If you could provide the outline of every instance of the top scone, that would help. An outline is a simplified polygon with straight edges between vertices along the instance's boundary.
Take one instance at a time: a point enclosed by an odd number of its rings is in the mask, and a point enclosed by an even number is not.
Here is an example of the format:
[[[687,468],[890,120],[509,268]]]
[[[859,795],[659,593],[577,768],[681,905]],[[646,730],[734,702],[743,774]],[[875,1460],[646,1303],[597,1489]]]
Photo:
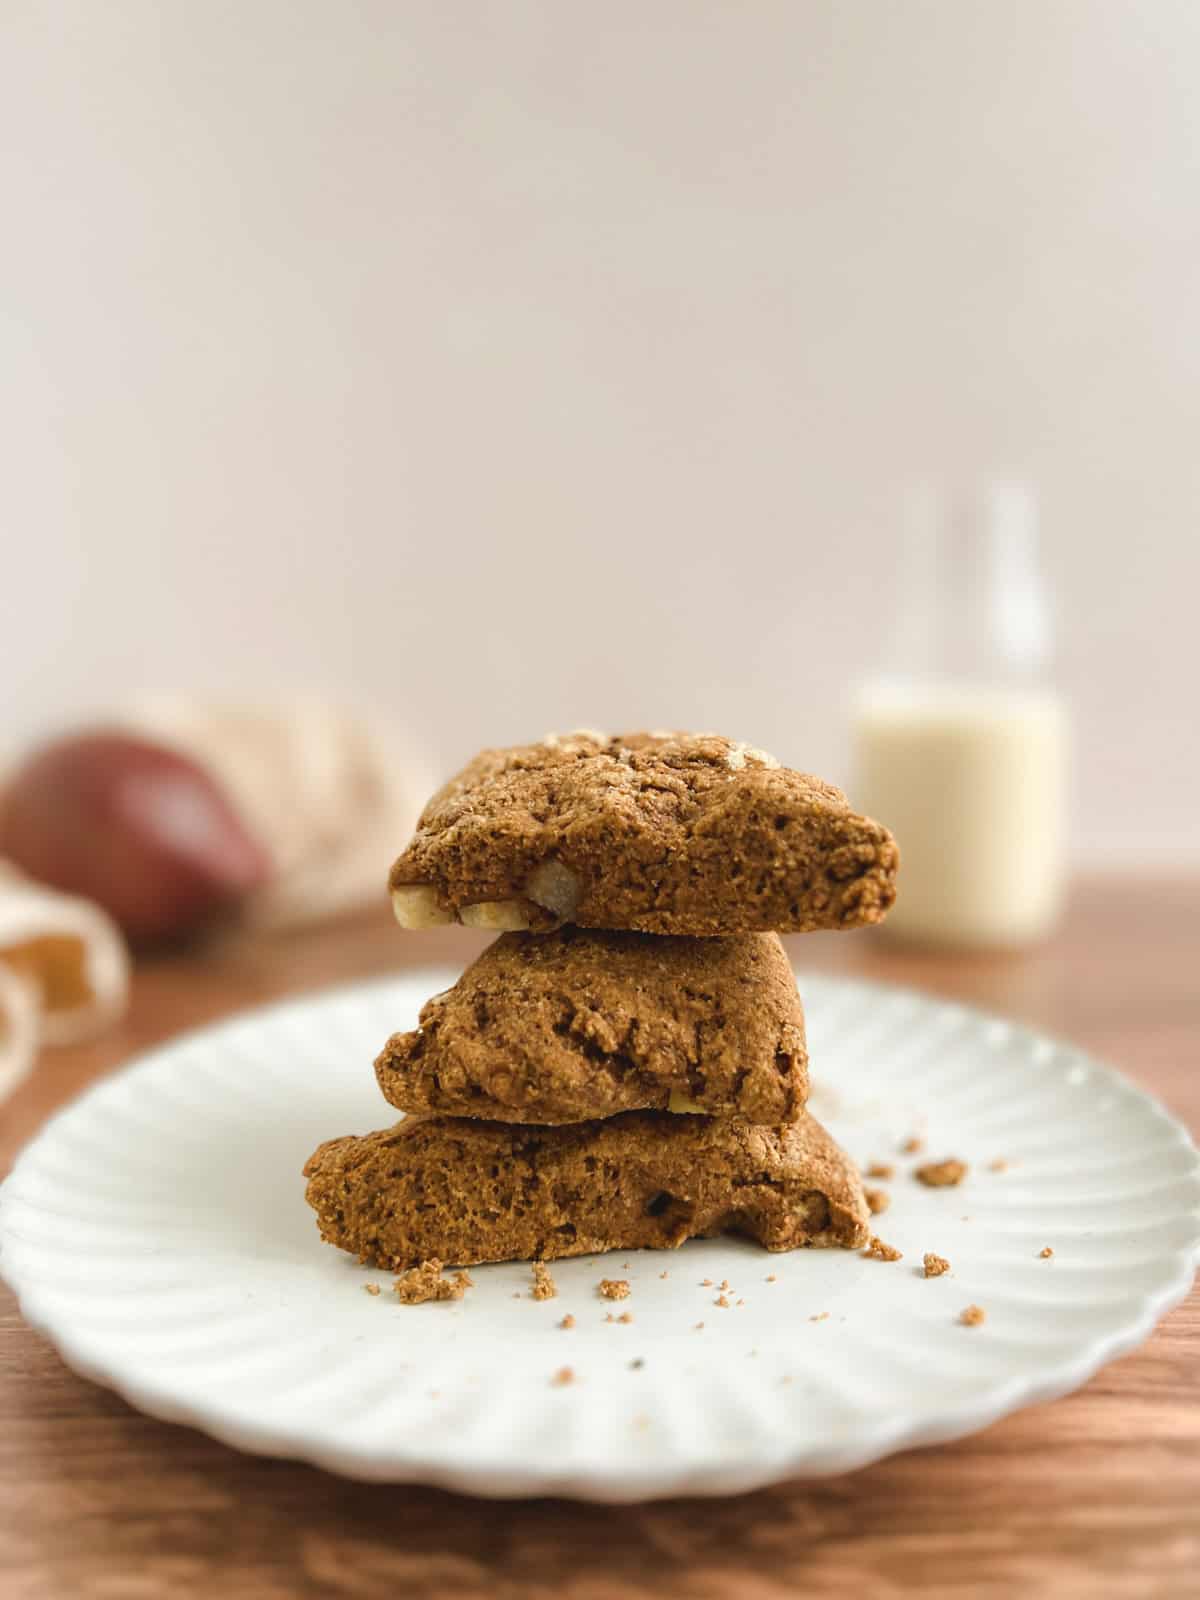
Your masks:
[[[817,778],[781,767],[771,756],[720,736],[673,733],[606,735],[582,731],[525,746],[483,751],[428,801],[411,844],[393,865],[389,881],[397,920],[409,929],[456,921],[490,929],[547,931],[567,923],[592,928],[701,936],[761,931],[808,931],[854,927],[879,921],[894,901],[898,851],[886,828],[852,810],[841,791]]]

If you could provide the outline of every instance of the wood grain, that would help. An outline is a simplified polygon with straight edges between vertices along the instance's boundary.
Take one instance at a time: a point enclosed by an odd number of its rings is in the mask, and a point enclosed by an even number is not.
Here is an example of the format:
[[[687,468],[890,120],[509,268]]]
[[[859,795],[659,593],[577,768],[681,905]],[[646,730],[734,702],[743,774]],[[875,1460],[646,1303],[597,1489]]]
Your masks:
[[[419,1488],[349,1484],[300,1465],[246,1458],[192,1431],[152,1421],[68,1372],[49,1348],[20,1323],[7,1290],[0,1292],[0,1594],[7,1600],[143,1596],[484,1596],[624,1600],[628,1597],[886,1597],[910,1595],[1159,1597],[1196,1594],[1200,1547],[1200,1296],[1175,1311],[1142,1350],[1104,1370],[1077,1396],[1023,1412],[960,1444],[904,1454],[847,1478],[793,1484],[722,1502],[680,1501],[616,1510],[557,1502],[485,1503]],[[1121,1066],[1195,1128],[1200,1121],[1199,884],[1114,882],[1081,885],[1061,935],[1039,951],[1004,957],[954,957],[893,947],[883,935],[811,936],[795,942],[804,966],[920,986],[1063,1033]],[[217,945],[142,965],[127,1022],[99,1042],[46,1056],[23,1091],[0,1112],[0,1161],[4,1166],[50,1111],[139,1049],[229,1011],[322,984],[423,964],[465,960],[482,940],[462,931],[403,937],[382,912],[303,936]]]

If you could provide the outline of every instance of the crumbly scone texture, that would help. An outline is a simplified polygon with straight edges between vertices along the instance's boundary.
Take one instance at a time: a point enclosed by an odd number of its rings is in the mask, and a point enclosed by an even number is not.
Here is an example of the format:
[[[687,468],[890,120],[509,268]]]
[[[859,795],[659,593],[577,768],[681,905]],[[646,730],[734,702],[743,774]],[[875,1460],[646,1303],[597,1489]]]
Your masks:
[[[667,1108],[674,1093],[708,1114],[738,1115],[751,1122],[780,1126],[801,1115],[808,1089],[803,1011],[790,963],[776,934],[749,934],[703,940],[567,928],[544,936],[509,932],[488,947],[453,988],[425,1003],[417,1030],[393,1035],[376,1061],[376,1076],[386,1100],[400,1110],[549,1124],[604,1117],[630,1109]]]
[[[544,1260],[614,1249],[674,1248],[690,1237],[730,1232],[748,1235],[773,1252],[808,1246],[862,1247],[869,1237],[867,1209],[856,1170],[826,1131],[809,1115],[787,1128],[771,1129],[732,1120],[637,1110],[599,1121],[551,1127],[438,1117],[411,1117],[389,1129],[321,1144],[305,1166],[307,1197],[326,1241],[395,1272],[435,1258],[462,1266],[505,1260]]]
[[[899,852],[886,827],[853,812],[841,791],[817,778],[783,768],[770,756],[718,735],[632,733],[612,736],[580,731],[520,747],[484,750],[432,797],[420,817],[415,837],[391,869],[390,888],[435,897],[430,920],[479,919],[484,925],[542,931],[568,922],[587,927],[702,936],[757,931],[801,931],[848,928],[879,921],[894,901]]]

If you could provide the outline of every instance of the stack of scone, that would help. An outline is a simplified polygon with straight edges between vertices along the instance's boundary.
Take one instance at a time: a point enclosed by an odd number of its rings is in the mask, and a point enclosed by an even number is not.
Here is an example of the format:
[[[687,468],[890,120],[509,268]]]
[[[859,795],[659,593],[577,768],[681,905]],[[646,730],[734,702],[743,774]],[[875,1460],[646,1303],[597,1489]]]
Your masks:
[[[867,1242],[867,1208],[855,1167],[805,1108],[808,1086],[803,1010],[778,932],[849,928],[879,921],[894,899],[897,847],[884,827],[853,812],[839,790],[722,737],[673,734],[602,735],[583,732],[480,755],[431,799],[389,879],[397,918],[408,929],[455,921],[502,931],[455,986],[424,1005],[417,1030],[392,1036],[375,1064],[383,1096],[407,1116],[393,1128],[324,1143],[307,1163],[308,1195],[326,1240],[395,1271],[433,1259],[461,1265],[680,1244],[689,1237],[737,1231],[773,1250]]]

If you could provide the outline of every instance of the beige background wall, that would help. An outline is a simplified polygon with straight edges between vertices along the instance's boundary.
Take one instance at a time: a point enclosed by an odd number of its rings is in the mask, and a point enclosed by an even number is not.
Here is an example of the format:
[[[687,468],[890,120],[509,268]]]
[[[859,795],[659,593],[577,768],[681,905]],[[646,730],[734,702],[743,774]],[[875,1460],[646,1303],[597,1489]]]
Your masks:
[[[912,472],[1018,468],[1039,481],[1062,612],[1061,673],[1079,714],[1078,854],[1166,862],[1199,855],[1200,736],[1200,7],[1189,0],[866,0],[343,3],[332,0],[115,0],[109,4],[8,1],[0,9],[0,438],[3,442],[0,595],[5,731],[11,740],[142,687],[169,684],[232,691],[317,686],[393,704],[446,762],[478,743],[574,724],[700,724],[728,729],[832,776],[845,775],[843,693],[884,649],[900,489]]]

